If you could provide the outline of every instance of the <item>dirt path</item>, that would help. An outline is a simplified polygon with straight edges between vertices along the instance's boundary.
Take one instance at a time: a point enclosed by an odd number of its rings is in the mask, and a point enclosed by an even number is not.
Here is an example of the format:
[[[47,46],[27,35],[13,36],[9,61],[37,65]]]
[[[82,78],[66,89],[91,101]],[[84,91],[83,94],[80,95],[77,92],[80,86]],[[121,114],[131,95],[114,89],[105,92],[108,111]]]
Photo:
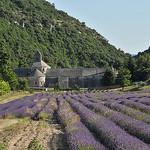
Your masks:
[[[24,94],[18,94],[10,96],[6,97],[8,96],[5,97],[5,96],[1,98],[0,96],[0,104],[2,104],[16,99],[21,98],[27,95],[30,96],[34,94],[26,93],[22,93]]]
[[[60,125],[61,124],[57,124],[55,120],[54,120],[50,122],[42,121],[38,121],[30,120],[20,131],[13,136],[9,135],[9,137],[4,137],[9,139],[8,146],[9,146],[8,150],[27,150],[31,141],[36,140],[34,139],[38,140],[40,145],[46,150],[66,150],[67,148],[66,149],[65,135],[63,130]]]
[[[4,128],[13,124],[19,123],[18,122],[18,120],[13,119],[15,120],[11,119],[12,120],[8,119],[0,119],[0,131],[3,131]]]

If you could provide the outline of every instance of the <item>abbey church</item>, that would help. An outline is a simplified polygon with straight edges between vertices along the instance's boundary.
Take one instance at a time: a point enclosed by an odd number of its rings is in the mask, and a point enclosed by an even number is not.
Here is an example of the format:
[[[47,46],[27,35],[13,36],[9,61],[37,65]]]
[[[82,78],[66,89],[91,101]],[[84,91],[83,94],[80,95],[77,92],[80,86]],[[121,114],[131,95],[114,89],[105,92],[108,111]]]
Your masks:
[[[28,80],[30,88],[31,87],[43,87],[52,88],[57,84],[55,83],[59,83],[62,89],[67,89],[75,84],[78,85],[79,88],[85,88],[100,87],[101,85],[101,79],[104,74],[106,70],[106,68],[61,68],[53,69],[48,65],[44,62],[42,60],[42,56],[40,52],[38,51],[37,51],[34,56],[34,62],[27,68],[15,68],[14,71],[18,76],[20,78],[25,78]]]

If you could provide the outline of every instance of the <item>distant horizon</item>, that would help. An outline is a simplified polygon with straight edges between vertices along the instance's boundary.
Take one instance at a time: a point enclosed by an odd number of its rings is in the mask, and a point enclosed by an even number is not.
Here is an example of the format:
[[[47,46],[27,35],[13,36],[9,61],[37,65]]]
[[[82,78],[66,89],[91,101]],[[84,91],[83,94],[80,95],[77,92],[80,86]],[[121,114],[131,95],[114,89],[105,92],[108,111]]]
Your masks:
[[[131,53],[129,54],[135,55],[146,50],[150,47],[150,22],[149,17],[150,11],[149,7],[150,5],[150,1],[148,0],[143,1],[139,0],[134,0],[130,1],[128,0],[121,2],[118,0],[111,1],[97,0],[92,1],[86,0],[79,1],[79,0],[74,1],[64,0],[63,1],[59,0],[48,0],[51,4],[54,3],[56,9],[61,10],[67,13],[68,15],[73,17],[77,19],[81,22],[85,22],[86,26],[90,28],[94,29],[108,40],[110,44],[114,45],[117,49],[121,49],[122,50],[126,53]]]

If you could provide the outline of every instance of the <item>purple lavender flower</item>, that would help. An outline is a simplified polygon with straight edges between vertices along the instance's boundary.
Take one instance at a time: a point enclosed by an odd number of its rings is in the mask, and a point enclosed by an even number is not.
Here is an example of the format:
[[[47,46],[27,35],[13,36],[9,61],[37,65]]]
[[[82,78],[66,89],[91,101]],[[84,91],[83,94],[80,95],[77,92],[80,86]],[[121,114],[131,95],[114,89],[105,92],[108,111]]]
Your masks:
[[[80,122],[80,117],[74,112],[72,110],[69,104],[64,99],[60,98],[58,100],[59,105],[58,114],[58,118],[61,123],[61,124],[65,126],[66,135],[67,137],[68,149],[71,150],[87,149],[100,150],[105,150],[106,148],[101,144],[97,141],[95,139],[88,129]]]
[[[138,150],[145,149],[149,150],[150,148],[149,146],[138,139],[126,133],[124,130],[119,127],[113,122],[108,119],[107,119],[102,116],[97,114],[90,110],[86,107],[81,104],[82,103],[77,102],[73,101],[69,101],[69,102],[75,110],[80,116],[82,121],[87,125],[89,129],[99,136],[100,140],[101,141],[107,146],[111,149],[126,149],[131,150],[136,149]]]
[[[115,102],[107,102],[103,104],[108,107],[109,107],[109,108],[122,113],[132,117],[139,120],[144,121],[146,123],[150,124],[150,115],[147,114],[131,108],[124,105],[119,104]]]
[[[67,138],[67,142],[69,146],[68,149],[69,150],[88,149],[97,150],[106,150],[106,148],[101,144],[97,141],[95,139],[91,133],[83,123],[79,122],[74,122],[76,123],[70,123],[65,129]]]
[[[131,107],[135,109],[137,109],[145,113],[150,114],[150,106],[145,105],[137,102],[134,102],[125,100],[119,103],[130,107]]]

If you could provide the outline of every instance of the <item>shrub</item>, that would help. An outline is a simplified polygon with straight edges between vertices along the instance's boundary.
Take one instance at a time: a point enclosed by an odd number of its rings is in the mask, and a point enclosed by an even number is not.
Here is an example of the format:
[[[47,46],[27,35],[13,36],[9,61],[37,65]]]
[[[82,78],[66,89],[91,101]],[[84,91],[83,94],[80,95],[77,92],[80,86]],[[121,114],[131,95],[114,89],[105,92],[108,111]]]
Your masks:
[[[52,119],[52,116],[50,114],[42,112],[40,112],[39,116],[38,114],[38,119],[41,120],[47,120],[48,118],[48,120]]]
[[[8,82],[2,81],[1,79],[0,84],[0,95],[3,95],[7,93],[11,90]]]
[[[140,81],[139,84],[139,86],[146,86],[148,84],[145,82]]]
[[[54,90],[57,90],[55,91],[60,90],[60,88],[61,88],[59,83],[56,83],[55,87],[54,85]]]
[[[75,90],[79,90],[80,89],[77,84],[73,84],[75,85],[72,85],[71,89]]]
[[[44,150],[44,147],[43,149],[41,145],[39,145],[39,141],[35,139],[34,140],[30,142],[28,149],[29,150]]]
[[[105,86],[110,86],[115,84],[115,76],[114,72],[110,69],[107,69],[103,77],[102,78],[102,85]]]
[[[34,93],[34,90],[30,89],[27,90],[32,94]]]

